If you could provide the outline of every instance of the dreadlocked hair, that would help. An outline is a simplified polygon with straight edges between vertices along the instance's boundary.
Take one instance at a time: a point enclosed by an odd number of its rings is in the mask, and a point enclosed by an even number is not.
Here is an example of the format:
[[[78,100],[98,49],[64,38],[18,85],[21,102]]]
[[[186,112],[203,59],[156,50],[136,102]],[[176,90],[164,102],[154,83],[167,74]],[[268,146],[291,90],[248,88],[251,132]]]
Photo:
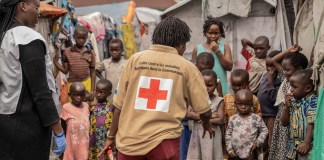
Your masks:
[[[179,47],[180,45],[190,41],[191,36],[190,33],[191,31],[187,24],[183,21],[177,18],[173,17],[168,17],[160,22],[155,29],[153,34],[152,39],[153,44],[159,44],[174,47]]]
[[[1,0],[0,3],[0,38],[0,45],[1,45],[3,38],[6,32],[9,28],[15,15],[16,11],[16,6],[17,6],[19,2],[23,2],[28,0]]]
[[[221,37],[225,38],[224,23],[221,21],[217,19],[210,16],[208,16],[206,21],[205,22],[203,26],[203,34],[205,35],[208,31],[211,26],[211,25],[216,24],[214,25],[218,25],[219,28],[221,33]]]

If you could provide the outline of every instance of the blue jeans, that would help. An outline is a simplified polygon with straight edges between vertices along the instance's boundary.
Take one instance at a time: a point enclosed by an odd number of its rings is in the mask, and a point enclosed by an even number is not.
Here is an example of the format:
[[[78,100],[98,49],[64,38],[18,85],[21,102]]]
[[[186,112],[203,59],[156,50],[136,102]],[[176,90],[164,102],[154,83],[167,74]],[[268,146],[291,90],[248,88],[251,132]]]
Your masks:
[[[181,132],[180,143],[180,160],[186,160],[187,156],[187,154],[189,146],[191,134],[191,130],[190,132],[189,127],[188,125],[183,125],[183,129],[184,127],[182,134]]]

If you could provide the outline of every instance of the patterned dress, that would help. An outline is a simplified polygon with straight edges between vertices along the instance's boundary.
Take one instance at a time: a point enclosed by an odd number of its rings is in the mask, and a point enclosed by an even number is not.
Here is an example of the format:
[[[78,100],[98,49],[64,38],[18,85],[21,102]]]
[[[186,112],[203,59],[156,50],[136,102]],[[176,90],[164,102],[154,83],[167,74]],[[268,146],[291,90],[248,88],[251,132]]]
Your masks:
[[[221,139],[222,139],[220,127],[219,125],[212,125],[215,130],[215,137],[212,139],[209,138],[208,133],[206,134],[204,138],[202,138],[204,128],[203,130],[202,124],[195,121],[193,127],[190,142],[187,156],[187,160],[223,160],[223,156]],[[211,100],[211,108],[212,112],[216,112],[219,105],[223,100],[223,98],[219,97],[217,97]]]
[[[265,124],[260,116],[256,114],[252,113],[249,117],[243,118],[238,114],[233,115],[230,119],[228,125],[226,132],[225,138],[226,142],[226,147],[229,153],[234,152],[238,157],[243,159],[251,157],[250,156],[251,150],[254,143],[256,143],[257,147],[260,147],[264,142],[268,134],[268,130]]]
[[[106,135],[111,126],[112,122],[113,112],[113,108],[111,107],[109,102],[105,103],[98,103],[95,105],[90,107],[90,149],[89,160],[99,160],[98,155],[97,157],[98,154],[102,149],[104,145],[106,139]],[[100,157],[100,160],[106,159],[110,159],[108,155],[102,155],[102,157]]]
[[[290,91],[290,86],[289,82],[285,79],[282,83],[279,89],[275,106],[279,106],[279,110],[277,114],[273,130],[273,135],[270,146],[269,159],[270,160],[286,160],[288,140],[288,128],[290,127],[285,127],[281,125],[281,117],[282,111],[285,106],[285,103],[284,98]]]

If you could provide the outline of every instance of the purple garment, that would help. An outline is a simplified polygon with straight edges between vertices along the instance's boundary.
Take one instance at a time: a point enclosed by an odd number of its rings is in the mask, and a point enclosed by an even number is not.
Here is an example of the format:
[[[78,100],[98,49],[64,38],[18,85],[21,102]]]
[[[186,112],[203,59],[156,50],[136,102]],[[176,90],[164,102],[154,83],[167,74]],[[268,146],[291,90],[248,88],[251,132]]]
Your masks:
[[[278,77],[272,82],[274,83],[270,84],[269,85],[267,75],[268,77],[268,73],[264,73],[261,79],[259,91],[257,95],[258,98],[260,103],[261,107],[262,116],[271,116],[276,117],[276,116],[278,112],[278,107],[274,106],[279,88],[281,84],[281,80],[280,76],[276,76]]]

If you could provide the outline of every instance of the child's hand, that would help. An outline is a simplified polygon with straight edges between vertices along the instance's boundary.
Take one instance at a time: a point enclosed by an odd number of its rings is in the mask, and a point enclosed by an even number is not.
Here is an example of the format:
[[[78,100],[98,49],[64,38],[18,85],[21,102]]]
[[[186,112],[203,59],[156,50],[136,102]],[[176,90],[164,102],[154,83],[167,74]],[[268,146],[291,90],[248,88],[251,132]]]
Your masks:
[[[237,156],[234,152],[230,152],[229,155],[231,158],[236,158]]]
[[[310,144],[306,143],[302,142],[304,143],[299,144],[297,147],[297,153],[302,155],[306,155],[310,150],[311,147]]]
[[[253,150],[257,149],[257,147],[256,143],[254,143],[251,149],[251,151],[255,151]]]
[[[216,53],[219,49],[219,44],[218,46],[217,42],[213,41],[210,43],[210,47],[212,51]]]
[[[285,104],[287,108],[290,108],[292,104],[291,101],[293,99],[293,95],[290,93],[291,94],[287,94],[285,97]]]
[[[289,53],[294,53],[302,50],[302,48],[296,44],[295,44],[287,49]]]

